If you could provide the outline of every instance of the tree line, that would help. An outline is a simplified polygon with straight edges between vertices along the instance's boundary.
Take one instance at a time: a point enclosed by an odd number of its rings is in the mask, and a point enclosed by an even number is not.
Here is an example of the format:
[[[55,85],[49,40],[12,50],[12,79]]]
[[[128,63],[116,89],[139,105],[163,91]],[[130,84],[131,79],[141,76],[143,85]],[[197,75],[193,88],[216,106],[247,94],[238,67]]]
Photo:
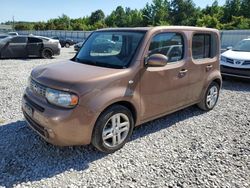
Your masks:
[[[172,25],[204,26],[207,27],[221,29],[250,29],[250,0],[227,0],[223,6],[219,6],[218,1],[214,0],[213,4],[202,9],[196,6],[192,0],[153,0],[152,3],[147,3],[145,7],[140,10],[119,6],[113,11],[109,15],[105,15],[103,11],[99,9],[91,13],[91,15],[82,18],[72,19],[64,14],[55,19],[51,19],[46,22],[19,22],[15,23],[15,29],[18,30],[84,30],[86,31],[109,27],[140,27],[149,26]],[[12,22],[7,22],[4,24],[12,24]]]

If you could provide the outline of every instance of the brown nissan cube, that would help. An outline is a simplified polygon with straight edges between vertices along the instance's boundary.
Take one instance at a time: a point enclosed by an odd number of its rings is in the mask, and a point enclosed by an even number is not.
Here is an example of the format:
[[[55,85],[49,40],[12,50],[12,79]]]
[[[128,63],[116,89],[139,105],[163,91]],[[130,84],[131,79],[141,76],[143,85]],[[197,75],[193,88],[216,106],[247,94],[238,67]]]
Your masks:
[[[205,28],[174,26],[163,27],[103,29],[94,32],[90,35],[74,58],[70,60],[37,67],[32,72],[23,97],[22,106],[23,113],[29,125],[48,142],[56,145],[65,146],[92,144],[102,152],[111,153],[119,149],[127,142],[133,131],[134,127],[144,123],[195,104],[205,111],[213,110],[217,102],[222,82],[219,63],[220,39],[218,30]]]

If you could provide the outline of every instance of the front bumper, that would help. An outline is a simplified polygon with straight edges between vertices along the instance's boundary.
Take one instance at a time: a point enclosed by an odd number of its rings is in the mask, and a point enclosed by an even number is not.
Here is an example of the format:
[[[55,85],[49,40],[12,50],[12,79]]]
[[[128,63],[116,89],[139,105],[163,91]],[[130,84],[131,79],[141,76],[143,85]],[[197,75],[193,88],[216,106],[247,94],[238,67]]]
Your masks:
[[[235,77],[242,78],[250,79],[250,69],[243,68],[245,69],[239,68],[235,68],[227,66],[221,65],[221,74],[225,76]]]
[[[59,49],[54,50],[54,55],[57,55],[55,56],[60,55],[61,51],[61,48],[57,48]]]
[[[76,108],[72,109],[64,109],[55,107],[49,104],[44,100],[34,94],[32,94],[27,88],[22,100],[22,109],[24,116],[30,127],[34,130],[43,138],[48,142],[57,145],[62,146],[85,145],[90,144],[91,141],[92,131],[94,124],[94,114],[90,114],[84,110],[81,106],[77,106]],[[27,111],[26,104],[32,109],[32,113],[29,111]]]

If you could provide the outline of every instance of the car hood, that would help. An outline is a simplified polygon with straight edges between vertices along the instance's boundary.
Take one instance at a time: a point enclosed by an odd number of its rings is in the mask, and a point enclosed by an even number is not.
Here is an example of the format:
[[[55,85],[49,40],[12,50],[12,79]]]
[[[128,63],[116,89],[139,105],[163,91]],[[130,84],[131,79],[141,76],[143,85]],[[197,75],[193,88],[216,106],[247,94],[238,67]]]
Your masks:
[[[220,55],[223,56],[227,58],[239,60],[250,60],[250,52],[246,52],[238,51],[229,50],[225,52]]]
[[[95,87],[99,87],[99,85],[103,85],[103,82],[107,81],[111,82],[111,80],[118,80],[120,76],[129,71],[125,69],[116,69],[94,66],[88,65],[75,62],[71,61],[63,61],[65,62],[54,63],[46,65],[39,66],[32,71],[31,76],[32,78],[41,84],[55,89],[64,90],[70,90],[77,93],[81,95],[84,89],[86,91],[86,87],[91,88]]]

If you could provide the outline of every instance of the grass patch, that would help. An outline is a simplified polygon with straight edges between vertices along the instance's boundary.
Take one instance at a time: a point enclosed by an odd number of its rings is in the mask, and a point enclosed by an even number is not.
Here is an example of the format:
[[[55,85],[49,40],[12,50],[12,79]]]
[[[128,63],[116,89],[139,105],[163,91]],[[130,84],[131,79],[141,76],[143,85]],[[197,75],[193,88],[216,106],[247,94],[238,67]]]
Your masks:
[[[5,121],[2,119],[0,119],[0,123],[4,123]]]

